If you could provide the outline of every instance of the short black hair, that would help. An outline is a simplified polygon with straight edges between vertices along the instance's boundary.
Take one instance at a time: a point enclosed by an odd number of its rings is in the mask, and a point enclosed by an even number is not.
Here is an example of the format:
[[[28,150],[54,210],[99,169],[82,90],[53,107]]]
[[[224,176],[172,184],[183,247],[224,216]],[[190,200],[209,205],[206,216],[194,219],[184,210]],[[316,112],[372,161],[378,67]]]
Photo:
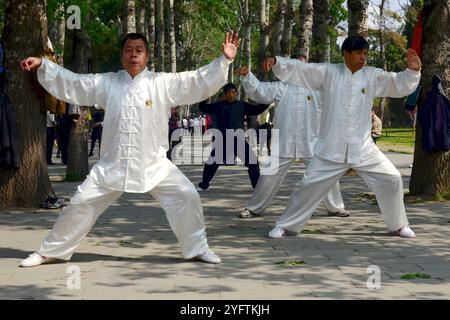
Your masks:
[[[123,51],[125,44],[127,40],[142,40],[145,44],[146,49],[148,50],[148,41],[146,37],[142,34],[138,33],[129,33],[122,38],[121,47],[121,51]]]
[[[237,87],[232,83],[227,83],[227,84],[223,86],[223,92],[226,93],[228,91],[232,89],[237,90]]]
[[[353,51],[358,50],[369,49],[369,47],[368,43],[364,37],[357,35],[353,35],[355,36],[350,36],[345,39],[342,45],[341,49],[342,55],[344,51],[345,50],[350,53]]]

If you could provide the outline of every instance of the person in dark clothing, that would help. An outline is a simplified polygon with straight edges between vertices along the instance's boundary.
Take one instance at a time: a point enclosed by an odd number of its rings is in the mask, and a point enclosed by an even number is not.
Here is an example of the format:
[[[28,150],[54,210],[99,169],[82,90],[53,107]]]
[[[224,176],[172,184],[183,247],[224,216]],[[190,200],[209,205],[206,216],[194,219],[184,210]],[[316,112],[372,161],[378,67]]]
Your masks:
[[[51,112],[47,111],[47,119],[46,148],[46,155],[47,165],[52,165],[54,164],[52,160],[52,153],[55,139],[56,135],[56,126],[55,115],[50,113]]]
[[[200,111],[215,116],[216,120],[216,128],[221,132],[223,139],[223,144],[214,146],[209,159],[205,164],[203,172],[203,178],[196,189],[199,191],[204,191],[208,189],[211,181],[220,165],[230,162],[229,159],[233,159],[232,163],[234,164],[234,160],[238,157],[243,161],[248,170],[249,177],[253,188],[255,187],[260,175],[259,165],[256,156],[250,146],[245,139],[243,132],[245,115],[257,115],[263,112],[269,106],[260,104],[258,105],[252,105],[243,101],[236,101],[237,95],[236,85],[229,83],[224,86],[223,90],[225,96],[223,100],[208,105],[205,101],[200,103]],[[233,141],[228,141],[226,132],[231,129],[234,130]],[[222,156],[217,151],[217,147],[222,148],[221,152]],[[231,142],[233,142],[233,148],[227,148],[227,145],[231,145]],[[243,145],[243,148],[238,147]],[[216,159],[216,153],[218,154]]]
[[[422,146],[424,151],[431,152],[446,151],[450,150],[450,102],[442,86],[442,80],[438,75],[434,75],[432,79],[432,88],[427,93],[425,101],[423,105],[419,110],[417,116],[419,122],[422,129]]]
[[[167,152],[167,158],[172,161],[172,151],[175,147],[175,146],[181,142],[181,136],[173,137],[172,136],[177,129],[179,129],[179,126],[181,118],[179,113],[176,107],[172,107],[170,113],[171,111],[171,117],[170,115],[168,126],[169,124],[169,132],[168,136],[169,144],[169,149]]]
[[[66,105],[66,112],[61,116],[56,118],[57,122],[57,129],[58,133],[61,152],[61,160],[62,164],[67,165],[68,157],[69,144],[70,140],[70,135],[73,124],[73,119],[71,115],[69,115],[68,110],[69,109]]]
[[[95,144],[98,139],[99,143],[99,157],[100,155],[101,139],[102,135],[103,123],[104,115],[104,111],[103,109],[99,109],[93,116],[93,129],[91,135],[91,141],[90,152],[88,156],[93,156],[93,152],[95,147]]]

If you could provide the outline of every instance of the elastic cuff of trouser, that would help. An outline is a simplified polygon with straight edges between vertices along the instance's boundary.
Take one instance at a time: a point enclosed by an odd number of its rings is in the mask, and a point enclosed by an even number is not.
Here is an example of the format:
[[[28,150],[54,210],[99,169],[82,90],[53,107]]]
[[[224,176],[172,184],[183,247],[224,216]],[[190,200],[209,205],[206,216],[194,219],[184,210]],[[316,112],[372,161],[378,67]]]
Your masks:
[[[409,227],[409,221],[405,221],[407,222],[401,222],[396,225],[392,228],[391,226],[388,226],[388,229],[391,231],[395,231],[400,230],[400,229],[405,227]]]
[[[191,259],[195,257],[203,254],[207,252],[209,248],[209,247],[206,241],[205,242],[197,244],[196,246],[187,253],[186,252],[182,252],[184,259]]]
[[[43,253],[45,252],[37,251],[38,254],[44,257],[58,259],[58,260],[69,261],[71,259],[72,255],[71,254],[68,258],[68,256],[60,256],[49,254]]]

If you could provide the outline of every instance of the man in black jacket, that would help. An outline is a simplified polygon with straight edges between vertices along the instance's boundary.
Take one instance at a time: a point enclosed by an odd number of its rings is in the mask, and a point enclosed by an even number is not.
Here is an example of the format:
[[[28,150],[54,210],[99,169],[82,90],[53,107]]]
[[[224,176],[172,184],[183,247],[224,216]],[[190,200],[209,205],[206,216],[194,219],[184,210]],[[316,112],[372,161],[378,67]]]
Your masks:
[[[249,178],[254,189],[260,176],[259,165],[255,154],[245,139],[243,132],[245,115],[257,115],[263,112],[269,106],[260,104],[258,105],[252,105],[243,101],[236,101],[237,95],[236,85],[229,83],[224,86],[223,90],[225,96],[223,100],[210,104],[205,102],[200,103],[200,111],[216,116],[217,122],[217,129],[222,135],[222,143],[215,143],[209,159],[205,164],[203,172],[203,178],[196,189],[199,191],[204,191],[208,189],[211,181],[219,166],[223,164],[230,164],[229,159],[233,159],[231,163],[233,164],[236,156],[240,158],[248,169]],[[217,148],[222,148],[219,153]]]

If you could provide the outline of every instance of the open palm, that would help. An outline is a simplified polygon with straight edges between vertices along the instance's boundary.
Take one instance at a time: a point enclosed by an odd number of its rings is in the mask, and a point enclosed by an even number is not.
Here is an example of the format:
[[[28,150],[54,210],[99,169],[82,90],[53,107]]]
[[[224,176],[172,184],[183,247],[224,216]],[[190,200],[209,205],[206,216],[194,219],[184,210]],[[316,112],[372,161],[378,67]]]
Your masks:
[[[222,47],[223,53],[225,57],[229,60],[233,60],[236,56],[239,43],[239,41],[238,32],[235,33],[231,31],[226,33],[225,41],[223,42]]]

